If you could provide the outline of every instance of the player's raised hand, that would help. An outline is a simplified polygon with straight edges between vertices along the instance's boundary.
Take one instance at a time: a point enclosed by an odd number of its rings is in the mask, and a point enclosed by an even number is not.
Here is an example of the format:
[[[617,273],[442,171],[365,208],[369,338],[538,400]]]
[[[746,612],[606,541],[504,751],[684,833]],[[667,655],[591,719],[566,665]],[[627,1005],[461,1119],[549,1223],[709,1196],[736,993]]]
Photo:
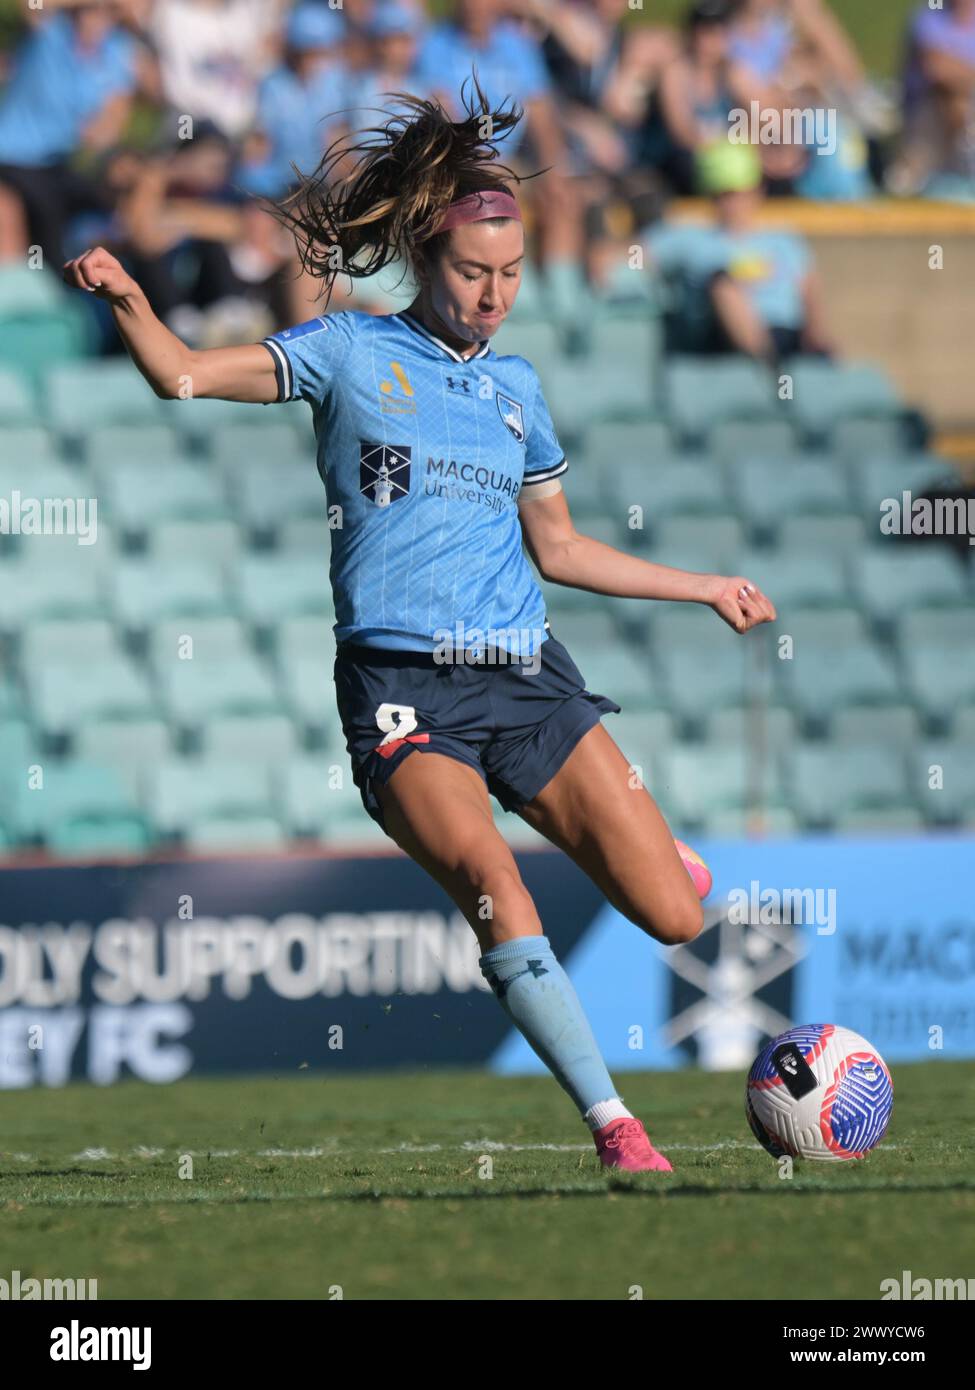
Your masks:
[[[136,283],[123,267],[116,257],[100,246],[87,251],[81,256],[67,262],[62,269],[62,277],[68,285],[94,293],[100,298],[110,301],[117,301],[131,294],[137,287]]]
[[[717,576],[714,581],[712,595],[708,600],[709,604],[720,617],[740,635],[762,623],[774,621],[778,615],[774,605],[753,582],[741,576],[731,577]]]

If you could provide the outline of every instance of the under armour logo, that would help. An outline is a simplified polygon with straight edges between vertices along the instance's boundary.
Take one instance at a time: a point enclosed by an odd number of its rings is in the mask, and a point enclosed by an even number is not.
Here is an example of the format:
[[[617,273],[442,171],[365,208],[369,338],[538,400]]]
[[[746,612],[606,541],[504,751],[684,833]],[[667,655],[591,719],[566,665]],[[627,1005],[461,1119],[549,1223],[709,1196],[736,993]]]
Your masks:
[[[510,986],[518,979],[529,974],[536,978],[549,973],[548,969],[542,964],[541,960],[527,960],[525,969],[503,980],[497,975],[490,976],[488,982],[498,998],[503,998]]]
[[[467,378],[458,378],[448,375],[446,378],[448,389],[451,391],[459,392],[470,395],[470,380]]]

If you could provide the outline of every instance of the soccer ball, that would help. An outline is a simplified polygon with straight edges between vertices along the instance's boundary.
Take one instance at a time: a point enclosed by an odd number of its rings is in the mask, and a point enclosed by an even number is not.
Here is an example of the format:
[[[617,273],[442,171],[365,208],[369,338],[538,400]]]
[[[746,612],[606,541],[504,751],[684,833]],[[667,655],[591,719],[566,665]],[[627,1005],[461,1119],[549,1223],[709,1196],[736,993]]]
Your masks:
[[[746,1114],[753,1134],[774,1158],[786,1155],[821,1160],[861,1159],[878,1144],[887,1129],[893,1102],[892,1080],[886,1064],[869,1042],[849,1029],[831,1024],[817,1024],[795,1027],[765,1045],[749,1072],[746,1089]]]
[[[677,850],[699,896],[703,900],[708,896],[712,887],[712,876],[707,866],[701,857],[695,851],[678,839],[674,840]]]

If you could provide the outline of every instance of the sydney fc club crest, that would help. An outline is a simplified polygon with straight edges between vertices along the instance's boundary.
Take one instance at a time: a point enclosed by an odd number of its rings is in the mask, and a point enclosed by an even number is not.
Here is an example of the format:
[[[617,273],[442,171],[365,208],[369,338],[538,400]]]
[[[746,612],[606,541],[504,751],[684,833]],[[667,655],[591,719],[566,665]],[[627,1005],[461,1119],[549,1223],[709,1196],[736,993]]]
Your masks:
[[[410,488],[411,449],[407,447],[374,444],[367,441],[360,441],[360,491],[379,507],[388,507],[395,501],[407,496]]]
[[[520,403],[498,391],[496,397],[498,409],[503,422],[519,443],[524,442],[525,434],[523,408]]]

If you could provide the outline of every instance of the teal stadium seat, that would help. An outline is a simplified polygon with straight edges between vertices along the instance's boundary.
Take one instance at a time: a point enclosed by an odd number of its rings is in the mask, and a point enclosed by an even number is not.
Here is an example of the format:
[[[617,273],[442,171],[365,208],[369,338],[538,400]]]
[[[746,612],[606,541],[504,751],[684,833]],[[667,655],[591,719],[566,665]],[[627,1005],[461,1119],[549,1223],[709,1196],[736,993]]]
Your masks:
[[[330,587],[327,555],[278,553],[267,555],[248,554],[243,557],[236,570],[236,594],[243,615],[256,626],[272,627],[284,618],[315,614],[334,617]]]
[[[0,368],[0,426],[28,427],[35,424],[37,412],[33,391],[21,374],[5,368]]]
[[[748,700],[751,687],[759,680],[759,669],[756,663],[756,654],[747,643],[729,633],[726,640],[715,619],[715,638],[705,654],[698,648],[678,648],[655,650],[655,665],[660,674],[668,706],[678,719],[699,721],[710,715],[714,708],[723,704],[739,705]]]
[[[797,726],[794,712],[781,706],[770,706],[757,701],[753,706],[730,706],[716,709],[706,720],[704,730],[706,741],[713,746],[745,748],[753,758],[765,754],[779,756],[797,741]]]
[[[891,509],[882,507],[891,498],[901,504],[904,491],[910,492],[915,499],[934,488],[943,487],[952,492],[960,484],[958,472],[949,461],[927,454],[911,454],[901,457],[889,455],[867,455],[849,462],[847,474],[854,502],[863,517],[867,533],[871,540],[885,539],[885,543],[894,543],[881,536],[881,518]]]
[[[772,378],[768,371],[752,362],[734,357],[707,359],[688,357],[672,359],[665,370],[665,396],[672,425],[685,442],[706,440],[715,426],[731,420],[769,420],[779,414],[781,409],[774,392]]]
[[[186,558],[175,564],[161,554],[158,559],[118,559],[110,579],[111,606],[118,622],[132,631],[141,631],[164,618],[172,616],[222,616],[229,611],[231,604],[227,583],[220,569],[211,562]]]
[[[856,705],[883,706],[904,703],[904,694],[897,670],[886,651],[871,645],[858,645],[828,652],[821,648],[797,649],[794,659],[777,662],[784,693],[803,718],[813,726],[826,727],[839,709]]]
[[[156,698],[143,671],[126,656],[118,655],[93,663],[78,661],[63,665],[50,664],[29,675],[28,687],[32,716],[38,727],[49,736],[70,735],[86,723],[96,720],[114,718],[153,718],[157,712]]]
[[[104,470],[100,497],[117,529],[129,537],[142,538],[149,531],[168,521],[209,521],[227,519],[230,509],[216,478],[203,469],[191,463],[157,460],[151,464],[141,460],[119,463],[110,471]]]
[[[709,443],[712,454],[723,464],[733,467],[742,462],[767,459],[798,464],[800,460],[795,457],[800,444],[789,420],[778,419],[732,420],[718,421],[711,430]]]
[[[273,798],[268,770],[258,763],[227,762],[198,758],[170,759],[159,765],[150,779],[145,806],[157,832],[167,836],[181,836],[185,828],[206,819],[251,817],[274,818]]]
[[[114,424],[94,426],[84,437],[84,455],[90,469],[101,485],[120,465],[139,464],[148,474],[157,463],[165,464],[186,459],[185,444],[171,427],[160,423],[146,425]]]
[[[52,368],[46,375],[44,394],[48,418],[55,429],[67,437],[78,438],[97,426],[112,424],[159,423],[162,404],[129,360],[95,359]]]
[[[168,664],[188,658],[206,663],[247,659],[253,654],[248,630],[240,620],[234,617],[209,617],[190,614],[168,617],[153,625],[148,641],[148,649],[156,669],[161,672]]]
[[[975,610],[950,605],[937,607],[907,607],[896,619],[897,640],[902,651],[921,644],[931,645],[941,643],[945,647],[946,659],[950,659],[956,646],[975,651]]]
[[[971,586],[965,568],[952,553],[935,546],[904,546],[894,542],[881,549],[870,550],[854,557],[851,568],[853,583],[862,604],[876,621],[892,623],[905,608],[940,605],[960,607],[971,602]]]
[[[157,765],[174,754],[173,739],[169,728],[163,720],[153,718],[115,719],[110,718],[85,723],[76,731],[73,748],[78,759],[89,764],[110,768],[116,773],[131,794],[138,796]]]
[[[805,822],[814,826],[830,827],[851,811],[883,811],[894,805],[900,806],[916,804],[916,798],[912,797],[907,777],[904,756],[900,751],[883,744],[851,746],[826,743],[800,744],[787,756],[783,770],[785,786],[797,812]]]
[[[914,783],[918,798],[929,822],[938,824],[959,822],[975,805],[975,745],[957,738],[927,741],[915,754],[912,765]]]
[[[917,642],[901,652],[905,673],[906,688],[926,719],[943,722],[949,721],[958,707],[975,701],[975,650],[958,644],[947,649],[941,641],[929,642]]]
[[[187,850],[201,854],[228,854],[232,856],[253,852],[272,852],[284,849],[287,841],[285,830],[273,816],[209,816],[190,822],[184,828],[183,841]]]
[[[260,466],[241,469],[230,481],[238,520],[244,526],[256,532],[274,531],[290,520],[318,517],[320,544],[327,545],[327,500],[324,486],[314,464],[308,460],[276,459],[273,464],[266,460],[260,461]]]
[[[255,762],[268,767],[282,766],[297,754],[299,741],[294,724],[285,714],[269,714],[261,716],[222,716],[209,720],[203,728],[201,741],[204,755],[216,761],[230,761]]]
[[[652,672],[647,661],[630,649],[618,646],[575,653],[575,658],[590,691],[605,695],[619,703],[624,710],[645,710],[661,706],[661,700],[655,688]]]
[[[901,415],[903,408],[895,388],[881,368],[875,365],[846,362],[833,362],[812,358],[796,358],[786,368],[793,379],[793,399],[784,403],[786,409],[796,420],[799,428],[807,438],[820,439],[829,438],[837,423],[842,419],[861,418],[893,420]]]
[[[101,765],[45,758],[43,762],[43,786],[30,788],[25,778],[18,786],[14,808],[14,826],[21,840],[47,840],[51,835],[63,833],[73,822],[124,821],[138,819],[139,809],[131,792],[114,770]]]
[[[612,494],[616,504],[616,514],[626,519],[630,508],[635,505],[643,507],[643,524],[649,531],[671,516],[723,516],[731,509],[722,473],[711,464],[671,459],[648,461],[636,460],[622,463],[611,478]]]
[[[822,514],[834,515],[845,510],[848,500],[847,489],[842,479],[833,468],[789,459],[760,458],[743,461],[730,471],[730,481],[739,516],[752,531],[772,542],[784,518]]]
[[[15,471],[20,467],[33,469],[39,466],[58,463],[60,459],[60,441],[51,431],[37,424],[3,427],[3,466]]]
[[[849,603],[850,597],[848,584],[842,566],[834,564],[824,564],[813,551],[802,550],[795,552],[779,549],[750,549],[740,551],[731,560],[728,572],[750,578],[774,602],[780,615],[780,623],[775,626],[776,633],[780,632],[782,616],[791,608],[799,606],[839,607]]]
[[[60,620],[44,620],[33,623],[22,631],[20,642],[20,657],[23,668],[27,673],[36,672],[51,664],[61,665],[94,663],[112,659],[122,654],[113,624],[103,619],[66,621]]]
[[[793,516],[783,519],[778,529],[778,543],[782,552],[804,551],[818,555],[823,563],[844,559],[864,547],[866,538],[863,520],[860,516],[849,512],[838,512],[830,515]]]
[[[0,568],[0,630],[14,632],[40,620],[61,618],[76,620],[97,618],[107,611],[101,576],[93,556],[76,549],[76,564],[48,566],[42,563],[32,563],[36,548],[33,540],[21,550],[21,558],[4,562]]]
[[[746,810],[750,806],[780,799],[779,773],[774,759],[770,759],[758,770],[744,746],[676,745],[660,752],[654,761],[654,781],[651,790],[664,801],[679,825],[700,826],[709,814],[720,809]]]
[[[286,412],[287,418],[282,419],[281,412],[274,412],[258,430],[253,423],[223,425],[207,440],[214,465],[232,491],[244,475],[257,472],[274,476],[280,464],[291,464],[300,460],[309,461],[314,473],[315,443],[310,412]]]
[[[550,608],[548,614],[553,636],[565,646],[577,661],[584,659],[588,653],[596,649],[615,648],[620,645],[620,635],[611,613],[605,607],[592,611],[566,611]]]
[[[916,709],[909,705],[892,705],[887,707],[853,706],[837,711],[831,725],[831,741],[838,745],[853,745],[879,743],[894,749],[907,749],[915,744],[920,735],[920,720]]]
[[[191,660],[174,660],[157,667],[161,702],[171,722],[185,729],[196,729],[216,715],[275,713],[281,703],[275,683],[266,667],[253,655],[223,659],[207,660],[197,657]]]
[[[174,520],[153,524],[148,534],[148,557],[177,566],[203,555],[213,564],[226,567],[236,563],[243,548],[243,538],[236,522],[228,520],[212,521]]]

